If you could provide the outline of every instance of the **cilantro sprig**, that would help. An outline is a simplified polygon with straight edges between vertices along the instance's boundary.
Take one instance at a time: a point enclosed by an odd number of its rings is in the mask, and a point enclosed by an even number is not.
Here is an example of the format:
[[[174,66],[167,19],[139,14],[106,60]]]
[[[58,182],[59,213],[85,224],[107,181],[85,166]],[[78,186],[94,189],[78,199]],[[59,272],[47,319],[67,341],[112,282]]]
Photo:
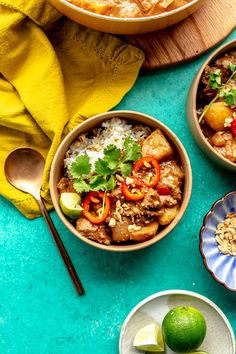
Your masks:
[[[224,92],[223,97],[223,98],[225,102],[228,106],[232,106],[236,105],[236,89],[233,88],[228,91]]]
[[[209,76],[209,84],[212,89],[217,89],[221,88],[222,81],[221,78],[221,71],[220,69],[216,69],[215,71],[210,73]]]
[[[200,124],[206,113],[217,99],[220,97],[222,97],[225,102],[228,106],[231,106],[236,104],[236,89],[234,89],[234,88],[227,91],[225,90],[231,79],[232,80],[236,74],[236,65],[234,64],[229,64],[228,69],[232,72],[226,83],[218,88],[218,92],[217,94],[209,104],[209,105],[206,106],[201,115],[198,121],[199,121]],[[218,80],[215,76],[215,84],[219,83],[219,78]],[[210,79],[210,74],[209,77]]]
[[[113,144],[111,144],[104,149],[103,154],[103,158],[99,158],[95,163],[95,170],[92,172],[92,166],[90,162],[89,156],[85,154],[78,157],[76,159],[69,167],[69,172],[73,179],[74,188],[78,193],[103,190],[104,191],[113,191],[116,185],[116,181],[114,176],[117,172],[121,173],[123,177],[128,177],[132,171],[132,162],[134,162],[141,158],[141,148],[131,137],[127,137],[124,142],[123,148],[122,150],[118,148]]]

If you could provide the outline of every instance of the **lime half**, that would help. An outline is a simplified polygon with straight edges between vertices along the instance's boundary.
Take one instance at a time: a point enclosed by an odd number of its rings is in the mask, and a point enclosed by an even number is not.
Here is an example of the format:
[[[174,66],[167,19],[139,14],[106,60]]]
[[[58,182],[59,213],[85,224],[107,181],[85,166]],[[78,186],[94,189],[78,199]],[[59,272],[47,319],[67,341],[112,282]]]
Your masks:
[[[68,217],[72,219],[74,219],[78,218],[81,214],[83,210],[83,209],[80,204],[81,202],[81,198],[79,194],[75,193],[63,192],[65,193],[61,193],[60,200],[60,206],[63,213]]]
[[[142,328],[138,331],[134,339],[133,344],[136,349],[148,352],[163,352],[164,350],[164,344],[163,339],[160,328],[157,323],[153,323]]]

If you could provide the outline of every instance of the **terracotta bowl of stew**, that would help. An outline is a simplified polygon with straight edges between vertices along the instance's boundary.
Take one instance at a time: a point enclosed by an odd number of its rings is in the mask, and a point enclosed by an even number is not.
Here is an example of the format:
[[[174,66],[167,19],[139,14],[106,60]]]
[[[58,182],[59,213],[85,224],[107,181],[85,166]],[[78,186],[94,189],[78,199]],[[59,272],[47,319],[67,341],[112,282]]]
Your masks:
[[[217,60],[220,60],[230,53],[235,52],[235,64],[236,62],[236,40],[233,40],[220,47],[207,59],[198,72],[193,81],[188,95],[186,111],[189,128],[195,140],[199,146],[207,156],[222,167],[230,170],[236,172],[236,157],[234,162],[220,153],[221,149],[219,142],[217,142],[217,146],[212,143],[217,141],[212,140],[211,133],[212,135],[212,129],[208,130],[209,129],[207,122],[204,129],[204,122],[199,124],[200,115],[198,110],[201,99],[199,99],[199,93],[201,89],[202,81],[203,76],[207,67],[218,69],[215,65]],[[220,97],[221,102],[215,102],[214,105],[218,104],[218,108],[226,110],[225,116],[227,121],[227,114],[228,106]],[[217,75],[211,79],[214,81],[211,85],[217,85]],[[236,108],[232,107],[233,117],[231,120],[236,117]],[[228,77],[233,73],[226,68]],[[214,131],[214,135],[216,132],[219,136],[224,133],[219,131]],[[210,98],[211,92],[205,91]],[[230,133],[230,127],[224,129]],[[232,139],[235,140],[234,144],[236,145],[236,136]],[[208,100],[214,99],[214,95]],[[209,109],[208,111],[208,123],[209,121]],[[236,84],[236,79],[235,74],[234,79]],[[219,74],[219,71],[213,71]],[[228,64],[224,64],[225,68]],[[232,116],[230,112],[228,116]],[[207,105],[210,106],[211,102]],[[217,116],[219,117],[220,112]]]
[[[189,2],[184,2],[183,0],[184,5],[172,10],[166,11],[160,14],[130,18],[122,17],[117,17],[99,14],[84,9],[66,0],[49,0],[50,3],[60,12],[74,21],[92,29],[115,34],[135,34],[151,32],[165,28],[178,22],[189,16],[201,6],[205,0],[193,0]]]
[[[192,175],[190,163],[188,156],[182,144],[175,134],[166,126],[156,119],[145,114],[132,111],[113,111],[101,114],[88,119],[79,125],[67,135],[60,145],[53,160],[50,175],[50,187],[51,197],[56,211],[59,217],[64,224],[72,233],[83,241],[95,247],[109,251],[116,251],[123,252],[137,250],[150,246],[159,241],[170,233],[180,221],[188,205],[190,199],[192,187]],[[77,137],[85,133],[91,134],[95,128],[102,126],[100,125],[106,123],[117,117],[126,124],[134,126],[143,126],[150,131],[161,131],[164,135],[168,142],[173,148],[175,159],[180,164],[184,177],[181,186],[181,199],[176,213],[173,219],[168,225],[159,227],[153,238],[146,239],[142,242],[128,242],[112,243],[109,245],[97,242],[92,239],[85,237],[82,233],[78,231],[77,225],[69,220],[63,213],[60,206],[60,193],[58,189],[58,183],[65,174],[65,170],[64,163],[65,155],[68,156],[68,150],[73,142],[75,142]],[[166,161],[166,166],[173,163],[171,162]]]

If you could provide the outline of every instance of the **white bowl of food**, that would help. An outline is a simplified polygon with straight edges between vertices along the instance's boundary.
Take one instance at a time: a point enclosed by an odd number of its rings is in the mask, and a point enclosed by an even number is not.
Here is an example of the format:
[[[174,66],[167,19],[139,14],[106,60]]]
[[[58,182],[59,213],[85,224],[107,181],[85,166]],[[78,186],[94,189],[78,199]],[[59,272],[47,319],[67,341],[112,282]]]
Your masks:
[[[165,345],[163,352],[167,354],[173,354],[177,352],[172,350],[165,342],[165,333],[166,331],[164,322],[167,315],[175,316],[174,311],[177,309],[179,324],[177,328],[178,333],[181,338],[182,345],[186,342],[186,347],[190,348],[198,335],[201,327],[202,335],[200,339],[200,343],[198,348],[184,351],[184,350],[177,351],[185,353],[187,352],[203,354],[235,354],[235,338],[233,330],[228,320],[225,315],[217,305],[207,298],[194,292],[183,290],[169,290],[156,293],[146,298],[134,307],[125,319],[120,332],[119,349],[119,354],[144,354],[144,351],[135,348],[135,338],[138,332],[147,326],[151,326],[155,324],[159,329],[158,335],[161,346]],[[145,338],[144,335],[142,339],[150,346],[151,340],[151,336]],[[198,316],[193,316],[200,311],[200,321]],[[181,330],[186,334],[183,338],[181,335]],[[195,332],[193,324],[199,329]],[[183,314],[183,319],[181,322],[181,314]],[[155,343],[158,338],[153,338]],[[190,335],[194,337],[190,340]],[[163,332],[163,338],[160,337]]]
[[[114,111],[95,116],[87,120],[75,128],[63,141],[59,147],[52,164],[50,176],[50,188],[52,200],[56,211],[62,221],[69,230],[82,240],[95,247],[111,251],[128,251],[140,249],[153,244],[169,234],[182,218],[190,199],[192,184],[192,176],[190,163],[186,152],[182,144],[172,131],[159,121],[145,114],[129,111]],[[74,193],[74,214],[66,209],[70,203],[66,200],[71,198],[68,193]]]

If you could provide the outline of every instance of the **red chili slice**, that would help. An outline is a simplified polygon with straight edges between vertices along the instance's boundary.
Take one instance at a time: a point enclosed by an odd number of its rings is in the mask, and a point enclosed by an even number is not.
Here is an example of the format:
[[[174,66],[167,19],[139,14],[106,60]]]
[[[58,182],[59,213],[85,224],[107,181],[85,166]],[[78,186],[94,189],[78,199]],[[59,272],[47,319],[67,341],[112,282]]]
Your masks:
[[[107,217],[109,215],[110,209],[110,200],[108,196],[103,192],[99,191],[100,192],[94,191],[93,192],[89,192],[83,202],[83,214],[91,223],[95,224],[99,224],[103,222]],[[101,212],[100,214],[94,207],[100,203],[102,206],[98,209],[102,211]]]
[[[133,174],[136,176],[140,177],[144,182],[148,188],[152,188],[155,187],[160,179],[160,167],[158,162],[154,157],[148,156],[142,158],[135,163],[133,169]]]
[[[231,128],[231,132],[235,138],[236,136],[236,119],[234,119],[231,124],[230,130]]]
[[[169,187],[163,186],[158,186],[157,189],[158,194],[161,195],[170,195],[171,193],[171,189]]]
[[[123,182],[121,186],[121,189],[122,193],[127,200],[136,201],[142,200],[144,197],[146,193],[146,186],[143,181],[140,178],[133,176],[126,178]]]

